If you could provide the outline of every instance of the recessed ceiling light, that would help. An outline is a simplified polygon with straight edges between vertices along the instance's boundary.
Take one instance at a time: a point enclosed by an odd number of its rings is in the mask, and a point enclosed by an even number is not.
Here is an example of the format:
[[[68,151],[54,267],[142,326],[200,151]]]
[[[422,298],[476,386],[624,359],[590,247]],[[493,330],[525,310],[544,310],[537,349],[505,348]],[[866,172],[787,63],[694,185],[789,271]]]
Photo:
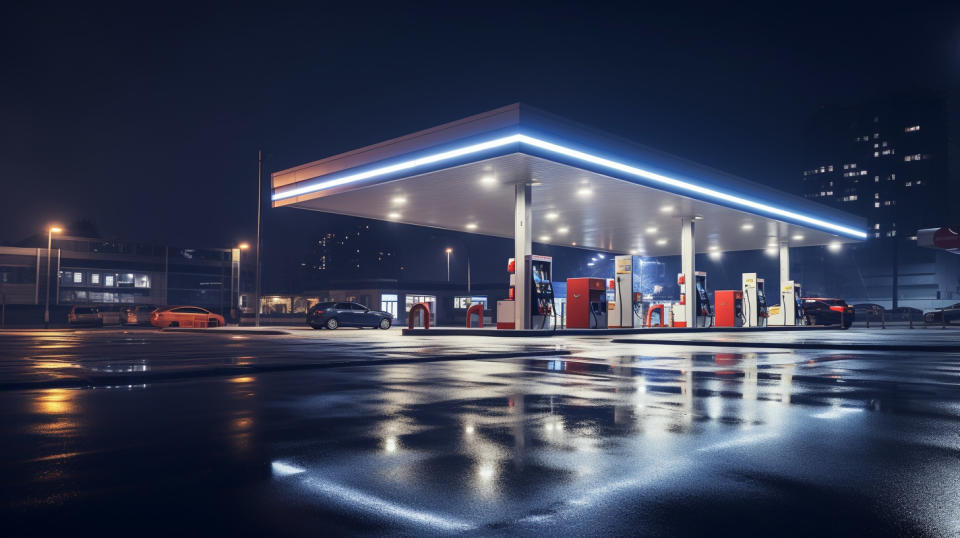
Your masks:
[[[577,242],[572,242],[571,245],[573,246],[577,246]]]
[[[395,205],[402,205],[406,203],[407,201],[406,197],[402,196],[396,196],[392,198],[392,203]]]
[[[745,231],[749,231],[754,229],[754,225],[751,223],[745,223],[741,225],[741,229]]]
[[[597,261],[597,258],[596,257],[591,257],[591,261],[595,261],[593,262]]]
[[[397,219],[401,218],[401,214],[398,212],[391,212],[386,216],[391,219]]]
[[[596,264],[593,262],[589,262],[585,265],[589,266],[593,266]]]
[[[541,242],[549,242],[551,239],[551,237],[547,235],[543,235],[545,236],[540,236],[540,238],[539,238]]]
[[[637,249],[633,249],[629,251],[629,254],[634,255],[638,254],[639,251]]]
[[[648,234],[653,234],[657,233],[658,229],[657,227],[653,226],[649,227],[647,227],[645,231]]]
[[[719,250],[719,246],[715,245],[711,245],[707,248],[711,251],[717,251]]]
[[[841,250],[842,248],[842,243],[841,243],[837,241],[834,241],[830,243],[829,242],[828,249],[833,252],[837,252]]]
[[[560,234],[565,234],[569,232],[569,228],[567,227],[561,227],[557,229],[557,233]]]
[[[465,227],[470,230],[476,230],[478,225],[475,223],[467,223]]]
[[[486,175],[486,176],[481,177],[480,183],[486,186],[492,186],[496,184],[497,184],[497,180],[495,176],[490,175]]]
[[[660,238],[662,239],[658,239],[656,242],[657,245],[666,245],[668,242],[668,240],[664,238]]]
[[[593,190],[587,187],[583,187],[583,188],[578,189],[577,194],[582,197],[587,197],[592,196],[593,192]]]
[[[722,257],[722,253],[718,251],[713,251],[708,254],[708,256],[712,259],[716,260],[721,258]]]
[[[605,255],[601,253],[599,253],[598,252],[597,257],[601,259],[605,259]]]
[[[793,240],[798,241],[802,241],[804,238],[805,237],[801,234],[794,234],[792,237]]]
[[[667,206],[662,206],[659,210],[663,213],[670,213],[674,211],[674,207],[669,205]]]
[[[693,218],[693,220],[698,221],[704,220],[704,217],[701,215],[695,215]]]
[[[769,247],[765,249],[765,253],[769,256],[775,256],[778,254],[778,250],[774,247]]]
[[[559,213],[555,212],[556,211],[552,211],[545,214],[545,219],[548,220],[555,220],[559,217]]]

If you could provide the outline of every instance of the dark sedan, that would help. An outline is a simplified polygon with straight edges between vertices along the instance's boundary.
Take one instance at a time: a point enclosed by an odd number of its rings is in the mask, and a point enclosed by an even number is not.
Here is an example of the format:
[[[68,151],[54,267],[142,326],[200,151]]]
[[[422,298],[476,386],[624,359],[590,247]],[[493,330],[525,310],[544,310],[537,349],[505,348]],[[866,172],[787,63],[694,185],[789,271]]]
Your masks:
[[[366,327],[388,329],[392,326],[393,317],[389,312],[375,311],[357,303],[347,302],[327,302],[317,304],[311,307],[306,317],[306,323],[315,329],[327,328],[332,330],[342,326],[349,327]]]
[[[853,307],[847,305],[845,301],[841,299],[829,298],[803,298],[803,305],[804,314],[808,325],[842,325],[842,328],[847,329],[852,325],[854,318],[854,311]]]
[[[924,322],[930,324],[951,324],[960,322],[960,303],[958,303],[930,312],[924,313],[923,318]]]

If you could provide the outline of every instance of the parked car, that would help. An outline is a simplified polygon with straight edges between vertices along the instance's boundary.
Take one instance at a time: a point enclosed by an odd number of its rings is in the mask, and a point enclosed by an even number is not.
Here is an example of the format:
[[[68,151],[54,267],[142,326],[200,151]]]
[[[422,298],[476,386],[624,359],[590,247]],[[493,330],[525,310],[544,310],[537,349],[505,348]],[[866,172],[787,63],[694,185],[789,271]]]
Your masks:
[[[151,314],[150,319],[151,325],[162,328],[167,327],[212,327],[225,326],[225,319],[220,315],[212,312],[203,308],[192,306],[169,306],[154,310]]]
[[[880,305],[867,303],[865,304],[857,304],[853,305],[854,315],[857,321],[879,321],[885,317],[885,309]]]
[[[911,307],[898,307],[887,311],[886,315],[888,321],[922,321],[923,317],[923,311],[919,309]]]
[[[366,306],[350,302],[327,302],[317,304],[310,308],[306,317],[306,323],[315,329],[327,328],[331,330],[343,326],[380,328],[385,330],[391,327],[394,317],[388,312],[371,310]]]
[[[945,319],[945,324],[952,324],[960,321],[960,302],[952,305],[923,314],[923,322],[930,324],[943,324]]]
[[[842,321],[842,328],[846,329],[850,327],[854,320],[854,311],[853,307],[847,305],[845,301],[841,299],[831,298],[812,298],[808,297],[803,299],[803,307],[807,325],[841,325]]]
[[[120,322],[123,325],[151,325],[151,313],[158,308],[154,305],[135,305],[137,306],[126,307],[121,311]]]
[[[68,323],[71,325],[91,325],[103,327],[103,318],[99,308],[91,306],[73,306],[68,314]]]

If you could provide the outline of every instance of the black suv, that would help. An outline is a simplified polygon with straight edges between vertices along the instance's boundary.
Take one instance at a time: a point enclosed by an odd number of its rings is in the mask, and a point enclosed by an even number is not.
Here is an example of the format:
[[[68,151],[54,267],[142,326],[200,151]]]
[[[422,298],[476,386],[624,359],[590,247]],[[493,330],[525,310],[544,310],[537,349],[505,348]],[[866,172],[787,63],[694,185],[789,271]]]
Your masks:
[[[331,330],[343,326],[381,328],[385,330],[391,328],[393,317],[389,312],[375,311],[357,303],[347,302],[326,302],[314,305],[308,312],[306,318],[306,323],[315,329],[327,328]]]

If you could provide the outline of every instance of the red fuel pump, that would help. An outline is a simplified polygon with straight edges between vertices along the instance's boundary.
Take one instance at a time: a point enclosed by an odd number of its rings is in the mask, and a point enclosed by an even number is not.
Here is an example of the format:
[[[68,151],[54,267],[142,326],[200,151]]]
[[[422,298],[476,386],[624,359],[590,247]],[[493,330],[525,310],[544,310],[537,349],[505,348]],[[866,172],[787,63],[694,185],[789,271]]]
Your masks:
[[[607,328],[607,288],[605,278],[567,278],[567,295],[566,304],[567,328]]]
[[[717,327],[740,327],[744,325],[743,304],[743,290],[717,290],[714,297],[715,307],[715,318],[714,325]]]

